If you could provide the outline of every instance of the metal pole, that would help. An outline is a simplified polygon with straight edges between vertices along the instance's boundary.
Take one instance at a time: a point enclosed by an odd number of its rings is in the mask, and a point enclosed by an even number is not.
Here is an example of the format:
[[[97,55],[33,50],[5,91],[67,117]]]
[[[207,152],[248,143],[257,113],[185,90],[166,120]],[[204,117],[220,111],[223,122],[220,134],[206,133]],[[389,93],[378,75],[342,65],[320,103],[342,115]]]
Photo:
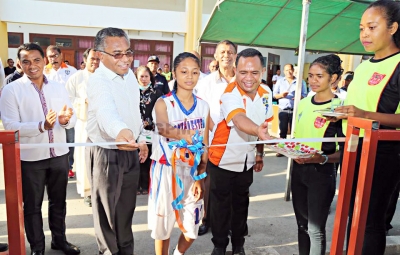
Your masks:
[[[296,90],[294,104],[291,133],[291,137],[293,137],[296,123],[297,107],[298,103],[301,99],[302,83],[302,77],[304,65],[305,53],[307,37],[308,18],[309,12],[309,8],[312,0],[303,0],[303,5],[301,26],[299,47],[298,64],[298,72],[296,84]],[[284,198],[285,202],[290,200],[290,193],[291,173],[293,161],[289,157],[288,162],[286,180],[286,188]]]
[[[25,247],[24,226],[22,191],[21,162],[20,164],[20,148],[18,131],[0,131],[0,143],[2,144],[4,168],[5,191],[6,199],[7,222],[9,249],[9,254],[25,255],[26,253]]]

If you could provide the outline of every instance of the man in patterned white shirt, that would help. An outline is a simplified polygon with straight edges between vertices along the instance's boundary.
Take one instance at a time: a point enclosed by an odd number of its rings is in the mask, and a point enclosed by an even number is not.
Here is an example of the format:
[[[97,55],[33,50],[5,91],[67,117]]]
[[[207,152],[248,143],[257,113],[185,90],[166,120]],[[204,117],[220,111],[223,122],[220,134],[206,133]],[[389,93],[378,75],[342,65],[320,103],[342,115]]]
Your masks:
[[[86,148],[87,169],[91,172],[92,203],[95,232],[100,254],[109,255],[115,254],[122,255],[133,255],[134,241],[131,226],[136,203],[136,196],[140,170],[139,161],[144,162],[147,157],[148,149],[146,143],[139,144],[135,141],[139,136],[141,124],[139,85],[130,67],[133,60],[133,52],[130,48],[130,42],[127,35],[123,30],[116,28],[106,28],[99,31],[96,36],[94,47],[96,51],[101,53],[99,56],[101,61],[100,66],[90,78],[87,88],[88,110],[87,130],[89,142],[97,143],[112,142],[125,142],[129,144],[117,145],[102,145]]]
[[[4,87],[0,101],[0,107],[3,123],[6,130],[19,130],[20,143],[29,144],[42,144],[65,143],[66,137],[65,129],[73,128],[77,118],[73,115],[72,106],[64,86],[57,82],[49,80],[43,74],[44,64],[44,53],[41,47],[34,43],[25,43],[18,48],[18,63],[22,68],[24,76]],[[68,180],[68,147],[50,147],[34,148],[24,149],[20,152],[25,230],[26,235],[31,247],[31,255],[44,255],[45,245],[45,236],[43,230],[43,219],[41,211],[44,193],[46,187],[49,202],[48,217],[52,240],[51,249],[61,250],[66,254],[71,255],[80,253],[79,249],[74,245],[67,242],[65,234],[66,230],[65,224],[66,210],[66,192]]]

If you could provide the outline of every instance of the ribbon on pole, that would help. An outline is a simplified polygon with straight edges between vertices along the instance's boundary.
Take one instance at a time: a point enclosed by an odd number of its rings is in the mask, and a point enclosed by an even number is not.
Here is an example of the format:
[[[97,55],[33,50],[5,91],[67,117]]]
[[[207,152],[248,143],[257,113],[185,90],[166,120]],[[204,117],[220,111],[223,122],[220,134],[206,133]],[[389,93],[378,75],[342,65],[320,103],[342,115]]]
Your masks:
[[[341,138],[305,138],[283,139],[275,139],[258,141],[250,142],[237,143],[221,144],[217,144],[208,146],[208,147],[231,146],[245,145],[254,144],[252,145],[261,144],[274,144],[284,142],[345,142],[345,137]],[[57,147],[76,147],[83,146],[87,147],[94,146],[108,146],[125,145],[130,144],[127,142],[101,142],[97,143],[46,143],[26,144],[20,143],[20,149],[44,148]]]

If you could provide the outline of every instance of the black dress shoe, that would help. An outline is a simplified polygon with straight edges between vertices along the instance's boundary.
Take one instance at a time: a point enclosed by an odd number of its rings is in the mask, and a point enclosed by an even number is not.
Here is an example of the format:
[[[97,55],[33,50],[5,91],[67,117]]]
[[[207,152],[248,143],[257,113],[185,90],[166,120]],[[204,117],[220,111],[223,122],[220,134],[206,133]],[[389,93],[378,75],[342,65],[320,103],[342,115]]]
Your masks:
[[[235,255],[245,255],[245,252],[243,246],[239,246],[241,247],[233,247],[233,249],[232,254]]]
[[[0,243],[0,252],[4,252],[8,250],[8,244],[6,243]]]
[[[207,233],[208,231],[208,226],[204,224],[201,224],[198,231],[198,235],[201,236]]]
[[[31,251],[31,255],[44,255],[44,253],[45,255],[44,250],[40,251]]]
[[[64,254],[69,255],[73,255],[80,254],[80,251],[78,247],[68,242],[66,242],[63,244],[56,244],[52,242],[51,243],[51,249],[56,250],[60,250],[64,252]]]
[[[213,251],[212,251],[211,255],[225,255],[226,251],[226,248],[224,248],[214,247]]]

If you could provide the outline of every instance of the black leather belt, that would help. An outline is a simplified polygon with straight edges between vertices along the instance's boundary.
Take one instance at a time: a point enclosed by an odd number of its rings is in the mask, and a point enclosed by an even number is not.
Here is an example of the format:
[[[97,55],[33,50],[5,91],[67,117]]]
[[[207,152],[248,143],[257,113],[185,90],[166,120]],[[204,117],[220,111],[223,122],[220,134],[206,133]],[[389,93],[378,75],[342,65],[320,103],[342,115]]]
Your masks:
[[[293,111],[293,109],[289,108],[287,108],[280,111],[290,113],[294,112]]]

